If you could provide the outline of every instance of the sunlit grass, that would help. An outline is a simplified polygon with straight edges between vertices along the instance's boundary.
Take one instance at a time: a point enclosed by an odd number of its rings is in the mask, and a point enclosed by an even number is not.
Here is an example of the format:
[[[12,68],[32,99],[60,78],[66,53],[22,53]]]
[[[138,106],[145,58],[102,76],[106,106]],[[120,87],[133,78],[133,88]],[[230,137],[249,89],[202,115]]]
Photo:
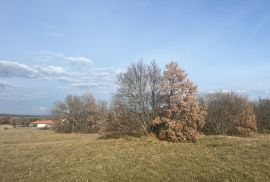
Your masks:
[[[0,181],[97,181],[209,181],[270,181],[270,135],[255,135],[248,138],[221,136],[204,136],[199,139],[197,143],[168,143],[145,137],[138,138],[132,137],[127,137],[119,139],[100,139],[98,135],[91,134],[57,134],[51,131],[26,128],[22,128],[14,129],[13,128],[6,130],[0,130]]]

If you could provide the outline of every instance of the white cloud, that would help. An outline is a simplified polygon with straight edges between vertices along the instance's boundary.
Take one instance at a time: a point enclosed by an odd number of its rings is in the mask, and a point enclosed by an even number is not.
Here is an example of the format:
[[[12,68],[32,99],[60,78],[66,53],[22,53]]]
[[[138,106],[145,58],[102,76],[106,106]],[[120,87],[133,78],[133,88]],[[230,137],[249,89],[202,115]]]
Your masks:
[[[89,59],[85,57],[82,57],[78,56],[80,57],[64,57],[64,59],[70,62],[78,63],[85,64],[89,64],[93,62]]]
[[[63,37],[65,35],[63,33],[59,32],[49,32],[49,34],[48,32],[49,36],[57,38]]]
[[[62,68],[63,67],[53,66],[44,67],[40,66],[36,66],[35,69],[39,74],[48,75],[68,75],[69,73]]]
[[[76,77],[76,73],[68,72],[63,68],[62,67],[54,66],[36,66],[32,68],[26,65],[15,62],[7,61],[0,61],[0,77],[7,78],[12,78],[16,77],[25,78],[35,79],[54,80],[61,81],[70,83],[71,82],[75,82],[78,81],[72,77]]]
[[[76,56],[78,57],[72,56],[67,56],[62,53],[57,53],[46,51],[39,51],[41,52],[36,52],[35,54],[37,58],[37,59],[41,60],[50,61],[63,61],[71,63],[84,64],[90,64],[94,62],[90,59],[82,56]]]
[[[75,84],[71,84],[71,86],[85,89],[94,88],[99,86],[99,84],[95,83],[73,83]]]
[[[6,61],[0,60],[0,77],[20,77],[33,78],[36,73],[35,70],[32,69],[26,65],[15,62]]]
[[[0,61],[0,78],[19,78],[34,79],[45,80],[58,81],[66,85],[60,85],[58,89],[67,87],[71,89],[73,88],[86,89],[93,89],[95,88],[101,91],[110,91],[114,90],[115,86],[115,80],[118,73],[124,71],[121,69],[117,69],[113,67],[95,68],[91,68],[87,71],[81,73],[73,72],[67,70],[63,67],[50,65],[48,66],[42,66],[38,65],[33,67],[15,62],[9,61]],[[0,89],[2,86],[4,89],[4,85],[0,85]],[[59,56],[57,53],[54,55]],[[68,58],[71,59],[73,58]]]

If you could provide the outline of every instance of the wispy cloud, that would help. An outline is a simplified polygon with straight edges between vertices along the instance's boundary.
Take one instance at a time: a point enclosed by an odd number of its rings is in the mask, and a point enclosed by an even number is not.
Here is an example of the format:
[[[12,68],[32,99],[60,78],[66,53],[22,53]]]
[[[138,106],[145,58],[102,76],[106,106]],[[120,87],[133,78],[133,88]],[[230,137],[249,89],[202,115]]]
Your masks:
[[[64,68],[56,66],[49,66],[47,67],[37,66],[36,65],[35,70],[38,74],[45,75],[67,75],[71,74],[69,73],[65,70],[64,69]]]
[[[77,88],[85,89],[96,88],[108,89],[108,86],[112,88],[115,83],[115,79],[117,74],[123,70],[121,69],[117,69],[113,67],[97,68],[92,68],[82,73],[72,72],[66,70],[62,67],[56,66],[37,66],[31,67],[27,65],[11,61],[0,61],[0,77],[5,78],[17,78],[36,79],[56,81],[59,81],[66,84],[66,86]]]
[[[50,24],[46,24],[47,34],[49,36],[55,38],[59,38],[64,36],[64,34],[58,30],[53,26]]]
[[[63,67],[50,66],[44,67],[46,66],[36,66],[32,68],[27,65],[11,61],[1,61],[0,59],[0,77],[7,78],[19,77],[23,78],[42,79],[58,78],[58,77],[62,78],[62,77],[70,75],[70,73],[69,73],[62,68]]]
[[[11,87],[11,85],[4,82],[0,82],[0,94],[6,91],[7,90],[14,88],[13,87],[12,85]]]
[[[43,112],[48,113],[49,113],[50,109],[46,107],[42,106],[38,107],[34,107],[32,108],[35,113],[45,113]]]
[[[71,84],[71,86],[85,89],[94,88],[98,87],[100,85],[97,83],[84,83],[80,82],[82,83],[77,83]]]
[[[19,87],[5,82],[0,82],[0,102],[1,100],[8,101],[20,101],[31,100],[32,98],[32,96],[28,96],[21,93],[21,91]]]
[[[63,33],[59,32],[50,32],[48,33],[50,37],[56,37],[57,38],[62,37],[65,35]]]
[[[22,77],[31,78],[35,77],[35,70],[32,69],[26,65],[15,62],[0,60],[0,77]]]
[[[94,62],[90,59],[86,57],[80,56],[67,56],[62,53],[58,53],[47,51],[38,51],[40,52],[35,52],[35,55],[37,59],[45,61],[65,61],[70,63],[85,64],[90,64]]]

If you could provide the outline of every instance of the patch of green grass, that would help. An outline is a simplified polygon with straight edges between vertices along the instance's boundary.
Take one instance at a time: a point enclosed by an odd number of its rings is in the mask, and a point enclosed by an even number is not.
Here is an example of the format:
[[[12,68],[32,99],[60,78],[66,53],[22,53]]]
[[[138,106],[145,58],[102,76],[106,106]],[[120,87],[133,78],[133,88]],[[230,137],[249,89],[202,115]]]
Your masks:
[[[0,130],[0,181],[270,181],[270,135],[256,135],[247,138],[223,136],[204,136],[199,139],[197,143],[172,143],[160,141],[151,138],[143,137],[139,138],[131,137],[127,137],[119,139],[100,139],[98,135],[90,134],[58,134],[51,131],[42,130],[27,128]]]

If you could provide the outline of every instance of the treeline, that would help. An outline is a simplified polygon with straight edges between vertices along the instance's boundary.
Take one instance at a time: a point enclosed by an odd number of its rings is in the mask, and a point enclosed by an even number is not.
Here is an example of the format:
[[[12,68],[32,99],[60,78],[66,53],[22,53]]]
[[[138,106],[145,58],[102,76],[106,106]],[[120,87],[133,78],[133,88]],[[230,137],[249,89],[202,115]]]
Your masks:
[[[33,117],[29,116],[28,117],[22,116],[18,116],[6,115],[8,116],[4,116],[0,117],[0,125],[12,125],[14,127],[29,127],[29,126],[31,122],[45,118],[47,117],[37,117],[31,116]]]
[[[70,132],[77,132],[90,133],[99,131],[102,123],[104,123],[108,116],[109,112],[109,106],[106,101],[97,101],[94,96],[89,93],[81,96],[72,95],[68,95],[63,102],[59,101],[56,102],[52,110],[52,114],[55,115],[56,127],[56,131],[59,132],[69,133]]]
[[[103,136],[119,137],[125,135],[154,135],[161,140],[176,141],[196,141],[197,136],[202,133],[207,134],[238,135],[248,135],[252,132],[270,130],[270,100],[266,99],[261,99],[255,102],[251,102],[244,96],[232,92],[230,93],[217,92],[198,96],[197,90],[197,86],[187,78],[186,72],[179,67],[177,63],[173,62],[167,64],[163,72],[154,61],[150,64],[146,64],[141,61],[129,66],[126,71],[118,75],[117,80],[118,87],[112,98],[111,103],[96,100],[93,95],[87,94],[80,96],[68,95],[63,102],[59,101],[55,103],[52,113],[56,116],[56,132],[97,132]]]

